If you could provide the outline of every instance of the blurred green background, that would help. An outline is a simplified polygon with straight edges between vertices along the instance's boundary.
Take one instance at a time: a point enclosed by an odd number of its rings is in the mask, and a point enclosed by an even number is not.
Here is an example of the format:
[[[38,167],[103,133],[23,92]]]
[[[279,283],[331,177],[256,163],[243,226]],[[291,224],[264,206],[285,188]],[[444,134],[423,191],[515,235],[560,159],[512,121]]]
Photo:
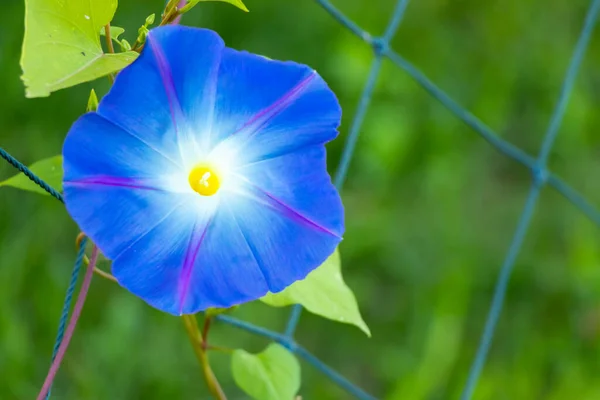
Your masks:
[[[377,85],[343,194],[347,212],[347,232],[341,248],[345,278],[357,296],[364,317],[374,336],[370,340],[356,328],[303,313],[297,338],[308,349],[364,389],[383,399],[458,399],[477,346],[497,275],[509,244],[530,183],[529,171],[495,150],[428,95],[404,73],[386,61]],[[534,155],[538,150],[588,4],[587,0],[416,0],[411,2],[392,46],[462,104],[510,141]],[[600,399],[600,237],[598,228],[552,189],[545,189],[515,268],[491,352],[475,394],[475,400]],[[76,227],[56,199],[4,187],[0,192],[0,399],[33,399],[47,371],[66,286],[75,256]],[[95,279],[76,333],[54,386],[54,399],[207,399],[205,386],[180,320],[154,310],[109,282]],[[333,173],[373,57],[370,48],[339,25],[315,1],[246,0],[249,15],[223,3],[203,3],[182,19],[185,24],[212,28],[220,33],[228,45],[279,59],[293,59],[316,68],[339,96],[345,114],[339,139],[329,145],[329,165]],[[106,79],[53,93],[49,98],[25,99],[19,64],[24,14],[24,2],[11,0],[2,3],[0,34],[0,145],[27,164],[59,153],[65,132],[84,110],[90,88],[104,94],[108,87]],[[600,33],[596,29],[550,161],[550,167],[595,204],[600,204],[600,188],[595,173],[600,167],[600,112]],[[394,0],[338,0],[333,3],[371,33],[381,34],[394,6]],[[124,27],[130,43],[147,15],[160,12],[164,0],[122,0],[113,24]],[[350,397],[303,362],[301,394],[305,400],[346,399]],[[235,312],[235,316],[280,331],[290,310],[249,303]],[[218,323],[210,333],[214,343],[260,351],[267,341]],[[227,354],[212,355],[215,371],[231,399],[245,398],[232,382]],[[0,162],[0,180],[15,173],[7,164]]]

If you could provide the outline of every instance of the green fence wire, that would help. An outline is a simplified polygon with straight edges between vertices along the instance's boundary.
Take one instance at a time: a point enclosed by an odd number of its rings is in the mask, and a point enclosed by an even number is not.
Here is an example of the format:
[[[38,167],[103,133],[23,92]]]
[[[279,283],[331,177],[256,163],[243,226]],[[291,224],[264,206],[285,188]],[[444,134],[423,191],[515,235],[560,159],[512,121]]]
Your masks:
[[[542,187],[548,185],[554,189],[573,204],[596,224],[600,226],[600,213],[575,190],[547,169],[547,161],[560,127],[574,82],[600,11],[600,0],[591,0],[580,35],[576,44],[552,115],[537,157],[533,157],[503,139],[439,88],[414,66],[389,47],[400,24],[409,0],[398,0],[387,27],[381,36],[374,36],[361,28],[332,5],[329,0],[314,0],[338,22],[373,49],[374,55],[369,74],[354,116],[334,179],[337,189],[342,189],[361,129],[382,64],[385,58],[403,70],[431,95],[500,152],[527,167],[532,175],[531,187],[497,280],[491,304],[477,351],[461,396],[462,400],[471,399],[491,345],[497,322],[501,313],[511,273],[531,221]],[[294,305],[287,326],[283,334],[225,315],[218,315],[218,320],[281,344],[310,364],[339,386],[358,399],[365,400],[376,399],[332,369],[297,343],[293,338],[302,310],[301,306]],[[61,342],[70,307],[71,300],[83,259],[85,241],[82,241],[66,295],[52,358]],[[1,147],[0,156],[62,203],[62,196]]]

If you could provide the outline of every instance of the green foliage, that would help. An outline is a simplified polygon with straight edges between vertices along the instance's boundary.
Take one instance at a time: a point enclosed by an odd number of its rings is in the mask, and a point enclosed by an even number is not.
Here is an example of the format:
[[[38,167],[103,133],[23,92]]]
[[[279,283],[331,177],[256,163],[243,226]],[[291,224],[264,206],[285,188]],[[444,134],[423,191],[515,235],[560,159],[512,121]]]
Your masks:
[[[209,308],[204,311],[206,317],[213,317],[221,314],[225,314],[231,312],[239,307],[238,305],[227,308]]]
[[[145,26],[149,26],[153,24],[154,24],[155,20],[155,14],[153,13],[146,18],[145,22]]]
[[[282,346],[276,343],[271,343],[262,353],[252,354],[240,349],[233,351],[231,362],[231,368],[234,379],[238,386],[255,400],[292,400],[300,388],[300,381],[301,377],[300,366],[295,356]]]
[[[92,111],[96,111],[98,107],[98,99],[96,93],[94,89],[92,89],[89,96],[88,101],[86,108],[87,113],[88,112]]]
[[[62,156],[59,155],[38,161],[28,167],[31,171],[55,189],[62,192],[62,179],[63,175],[62,160]],[[49,194],[37,185],[22,173],[18,174],[1,182],[0,181],[0,186],[8,186],[47,195]]]
[[[300,304],[310,312],[335,321],[354,325],[358,327],[370,337],[370,331],[360,313],[354,294],[344,281],[341,272],[341,262],[339,250],[336,250],[323,264],[313,271],[304,279],[294,283],[279,293],[269,293],[261,299],[264,303],[277,307],[295,304]]]
[[[39,177],[53,188],[61,192],[63,175],[62,155],[59,155],[37,161],[28,167],[33,173]],[[22,173],[18,174],[1,182],[0,186],[7,186],[29,191],[45,195],[50,194],[41,188]],[[91,89],[86,108],[87,113],[96,110],[98,106],[98,99],[95,90]]]
[[[121,50],[121,51],[126,52],[131,50],[132,48],[130,44],[126,39],[122,39],[119,43]]]
[[[110,35],[112,40],[118,43],[120,43],[119,38],[119,36],[125,32],[125,29],[117,26],[112,26],[111,24],[110,29]],[[102,27],[99,33],[101,36],[105,36],[105,31],[104,27]]]
[[[181,8],[181,13],[184,13],[188,11],[193,7],[200,2],[205,1],[216,1],[223,2],[231,4],[244,11],[247,12],[249,11],[245,5],[242,1],[243,0],[190,0],[186,5]]]
[[[154,23],[155,19],[155,14],[150,14],[145,20],[144,24],[138,28],[138,36],[136,40],[137,43],[141,44],[145,43],[146,38],[149,32],[149,27]],[[167,7],[171,7],[171,3],[168,3]]]
[[[26,29],[21,60],[27,97],[48,96],[51,92],[116,72],[128,65],[137,55],[126,40],[119,39],[126,29],[116,26],[109,26],[117,7],[117,0],[105,1],[97,0],[62,2],[58,0],[27,0]],[[370,331],[362,319],[353,293],[345,284],[341,275],[340,256],[337,250],[326,262],[305,279],[291,286],[281,293],[268,295],[262,300],[266,303],[278,307],[294,304],[300,304],[313,313],[337,321],[356,325],[370,336]],[[253,354],[241,349],[235,350],[232,355],[231,366],[233,377],[238,386],[256,400],[292,399],[300,388],[300,366],[295,356],[279,344],[272,343],[261,353]],[[52,186],[62,190],[62,156],[57,156],[34,163],[30,168],[38,176]],[[39,193],[47,194],[21,173],[0,183],[0,186],[10,186]],[[136,49],[145,42],[150,27],[155,21],[155,14],[150,14],[138,31]],[[223,1],[236,6],[244,11],[249,11],[241,0],[191,0],[178,13],[183,14],[201,1]],[[120,54],[104,54],[100,37],[119,44],[125,52]],[[87,113],[98,109],[98,98],[95,90],[91,88],[86,108]],[[163,14],[163,23],[171,21],[172,16],[176,15],[175,0],[170,0]],[[238,308],[232,307],[227,309],[206,309],[206,319]],[[46,60],[53,60],[49,67]]]
[[[344,375],[381,399],[459,399],[485,317],[498,268],[503,260],[530,182],[530,172],[499,154],[398,69],[384,61],[343,194],[348,217],[344,246],[344,272],[377,339],[368,341],[347,327],[317,318],[303,318],[299,340]],[[582,19],[586,1],[557,0],[540,15],[538,2],[507,0],[500,15],[495,3],[469,0],[462,2],[410,2],[399,33],[391,45],[456,100],[520,148],[536,154]],[[600,328],[600,234],[596,226],[551,190],[544,190],[531,228],[518,259],[492,350],[474,397],[479,400],[544,398],[549,400],[600,399],[598,371]],[[168,316],[149,311],[144,303],[112,284],[95,279],[72,348],[56,382],[52,399],[209,399],[204,383],[195,375],[197,366],[179,326]],[[49,340],[56,334],[56,322],[73,256],[72,238],[79,232],[58,209],[58,203],[6,190],[0,192],[0,341],[1,399],[36,398],[40,373],[48,367]],[[206,7],[206,11],[186,14],[182,23],[216,28],[232,47],[268,54],[271,58],[300,60],[316,68],[336,93],[345,115],[340,134],[345,136],[373,58],[371,48],[343,29],[312,2],[257,1],[253,1],[251,19],[227,7]],[[77,118],[89,93],[88,84],[57,93],[36,106],[23,100],[16,65],[23,36],[22,2],[4,2],[0,40],[0,82],[5,94],[0,99],[0,144],[28,159],[59,152],[67,127]],[[595,82],[600,56],[594,37],[549,165],[595,204],[600,204],[600,189],[592,174],[600,165],[597,153],[599,120]],[[344,13],[371,32],[382,32],[393,7],[392,1],[377,3],[349,0],[335,2]],[[164,6],[165,0],[127,0],[118,11],[118,23],[135,36],[141,17]],[[349,398],[310,367],[302,373],[304,399],[333,400]],[[285,325],[288,314],[249,303],[236,311],[241,318],[277,329]],[[210,335],[211,343],[250,348],[260,340],[214,320]],[[230,399],[242,399],[230,374],[229,358],[215,353],[210,362]],[[328,146],[328,166],[335,168],[343,141],[337,139]],[[0,162],[1,178],[9,177],[15,170]]]
[[[125,29],[120,27],[111,25],[110,28],[110,34],[112,41],[116,42],[120,47],[122,52],[127,52],[131,50],[131,46],[127,40],[123,38],[124,39],[119,39],[119,36],[125,32]],[[104,26],[100,30],[100,35],[105,37],[106,32]],[[154,17],[153,13],[150,17]]]
[[[54,91],[96,79],[122,69],[137,57],[137,52],[128,52],[113,54],[104,54],[100,41],[100,29],[111,21],[117,6],[117,0],[62,1],[56,0],[26,0],[26,8],[25,31],[21,61],[23,72],[22,79],[26,86],[26,97],[45,97]]]

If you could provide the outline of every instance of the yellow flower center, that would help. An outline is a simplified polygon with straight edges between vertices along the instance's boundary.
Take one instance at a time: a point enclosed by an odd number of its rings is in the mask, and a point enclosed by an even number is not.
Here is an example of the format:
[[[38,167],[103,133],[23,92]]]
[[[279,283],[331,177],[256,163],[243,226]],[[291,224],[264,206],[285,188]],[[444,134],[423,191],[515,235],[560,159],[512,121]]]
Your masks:
[[[190,173],[188,179],[190,185],[193,190],[203,196],[212,196],[220,189],[220,181],[218,176],[212,168],[206,165],[200,165],[193,168]]]

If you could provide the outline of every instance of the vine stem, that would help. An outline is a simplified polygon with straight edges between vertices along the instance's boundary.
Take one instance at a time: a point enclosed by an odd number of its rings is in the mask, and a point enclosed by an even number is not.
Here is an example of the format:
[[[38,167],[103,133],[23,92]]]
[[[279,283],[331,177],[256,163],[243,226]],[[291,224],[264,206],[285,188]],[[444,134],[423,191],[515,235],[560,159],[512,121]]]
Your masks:
[[[182,318],[185,328],[196,356],[202,368],[204,377],[209,390],[215,399],[220,400],[228,400],[210,366],[207,353],[207,345],[205,340],[210,326],[210,319],[208,316],[205,320],[202,335],[197,325],[197,321],[194,315],[183,315]]]
[[[109,23],[104,26],[105,36],[107,47],[109,53],[115,53],[111,35],[110,32],[110,23]]]
[[[174,21],[177,17],[181,15],[180,11],[177,7],[173,7],[173,8],[167,11],[164,15],[160,23],[159,22],[159,26],[163,26],[169,24]]]
[[[93,267],[95,273],[104,278],[108,280],[110,280],[117,283],[117,279],[111,274],[100,269],[95,265]],[[79,249],[81,242],[85,236],[84,232],[80,232],[76,238],[76,249]],[[86,255],[84,254],[83,258],[83,262],[88,269],[90,266],[90,261]]]
[[[188,0],[179,0],[177,7],[179,10],[186,5],[187,1]],[[172,23],[175,24],[179,24],[179,23],[181,19],[182,15],[181,12],[178,16],[173,19]]]
[[[74,332],[76,325],[81,313],[90,286],[94,271],[94,268],[98,258],[98,248],[94,245],[92,252],[90,263],[90,266],[87,270],[71,317],[68,325],[66,329],[64,337],[60,345],[55,358],[49,370],[41,390],[37,396],[37,400],[43,400],[51,386],[62,361]]]
[[[202,332],[202,347],[205,352],[208,346],[208,342],[207,340],[208,338],[208,334],[210,327],[212,319],[211,317],[206,316],[204,320],[204,322]]]
[[[179,8],[183,6],[187,3],[187,0],[169,0],[166,5],[159,23],[158,26],[162,26],[167,25],[171,23],[178,24],[181,18],[182,14]],[[145,45],[145,43],[141,43],[136,39],[131,49],[133,51],[140,53]]]
[[[110,23],[109,23],[104,26],[105,37],[106,41],[107,49],[109,53],[113,54],[115,53],[111,35],[110,32]],[[114,76],[111,72],[111,74],[108,74],[108,78],[111,84],[111,86],[114,82]]]

